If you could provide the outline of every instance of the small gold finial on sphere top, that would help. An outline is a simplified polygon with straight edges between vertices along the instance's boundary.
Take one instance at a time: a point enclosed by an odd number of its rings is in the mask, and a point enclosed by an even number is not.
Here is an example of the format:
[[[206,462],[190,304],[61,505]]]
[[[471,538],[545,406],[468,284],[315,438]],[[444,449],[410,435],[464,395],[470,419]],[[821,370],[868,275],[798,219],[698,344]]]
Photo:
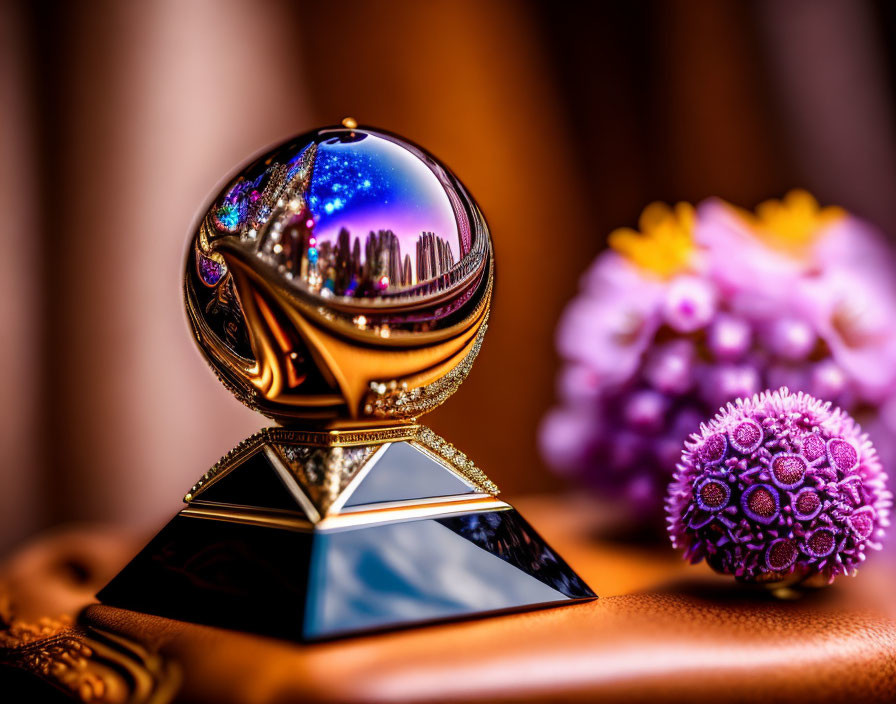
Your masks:
[[[493,284],[493,258],[489,230],[474,200],[454,175],[426,151],[390,133],[357,125],[350,117],[342,125],[315,130],[285,142],[244,167],[212,202],[193,235],[185,270],[185,306],[199,346],[223,384],[247,405],[284,424],[301,419],[324,421],[394,421],[410,419],[435,408],[457,388],[470,370],[485,332]]]

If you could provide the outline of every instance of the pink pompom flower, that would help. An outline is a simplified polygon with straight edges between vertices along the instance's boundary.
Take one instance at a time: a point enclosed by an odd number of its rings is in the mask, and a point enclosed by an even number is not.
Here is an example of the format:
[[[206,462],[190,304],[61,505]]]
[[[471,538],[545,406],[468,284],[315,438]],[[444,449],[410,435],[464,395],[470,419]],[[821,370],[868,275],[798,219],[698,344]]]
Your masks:
[[[685,442],[683,454],[667,493],[666,506],[668,530],[673,546],[684,551],[684,558],[694,563],[704,560],[716,571],[750,582],[798,581],[818,574],[830,581],[840,574],[853,574],[870,549],[878,549],[888,521],[892,497],[885,485],[886,477],[872,443],[848,414],[809,395],[783,388],[730,402]]]

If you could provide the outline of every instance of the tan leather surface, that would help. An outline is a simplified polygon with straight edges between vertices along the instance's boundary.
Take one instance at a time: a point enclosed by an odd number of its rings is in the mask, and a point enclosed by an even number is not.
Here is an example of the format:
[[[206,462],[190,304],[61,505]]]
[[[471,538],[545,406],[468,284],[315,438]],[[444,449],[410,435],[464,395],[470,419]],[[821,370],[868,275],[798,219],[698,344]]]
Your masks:
[[[81,616],[81,624],[122,635],[178,664],[183,677],[180,699],[199,702],[321,702],[564,701],[779,702],[892,702],[896,691],[896,626],[889,567],[884,559],[868,566],[861,576],[786,602],[764,592],[741,588],[701,567],[686,567],[668,548],[593,537],[608,534],[602,512],[588,502],[562,502],[554,497],[518,501],[517,506],[601,596],[600,600],[580,605],[411,630],[307,646],[147,616],[98,605],[89,606]]]
[[[78,525],[48,532],[24,545],[0,565],[0,593],[9,595],[14,602],[16,617],[33,622],[41,617],[65,615],[74,617],[85,605],[93,601],[96,591],[139,549],[142,538],[98,525]]]

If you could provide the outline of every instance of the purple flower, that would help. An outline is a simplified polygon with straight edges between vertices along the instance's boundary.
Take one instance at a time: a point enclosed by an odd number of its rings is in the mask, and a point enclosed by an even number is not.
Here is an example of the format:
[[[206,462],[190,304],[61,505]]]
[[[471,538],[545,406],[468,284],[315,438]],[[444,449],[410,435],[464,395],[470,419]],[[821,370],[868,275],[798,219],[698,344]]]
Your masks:
[[[661,288],[652,282],[645,282],[639,271],[626,261],[612,252],[599,259],[594,268],[586,276],[586,287],[591,295],[581,296],[568,306],[558,327],[557,346],[564,358],[589,368],[603,386],[626,382],[637,368],[640,357],[655,334],[660,321],[659,301]]]
[[[666,324],[672,329],[680,333],[690,333],[705,327],[713,318],[716,311],[716,289],[709,281],[693,276],[679,276],[669,285],[664,302],[663,311]]]
[[[704,560],[715,570],[748,581],[774,581],[790,578],[802,579],[819,573],[831,581],[839,574],[854,574],[869,549],[879,549],[889,515],[893,495],[885,488],[886,477],[872,444],[851,417],[838,408],[806,394],[780,389],[730,403],[688,439],[666,498],[667,527],[673,546],[684,551],[684,558],[694,563]]]
[[[837,208],[821,208],[808,193],[796,190],[780,201],[763,202],[754,214],[713,199],[697,207],[650,205],[640,219],[640,233],[626,228],[610,234],[610,249],[599,256],[583,278],[580,293],[567,309],[557,331],[557,347],[564,364],[558,379],[558,408],[542,426],[539,439],[547,462],[568,477],[578,479],[611,498],[625,500],[636,517],[648,521],[659,515],[665,488],[672,475],[683,438],[703,419],[734,398],[749,396],[765,388],[785,386],[831,401],[860,417],[887,463],[896,459],[896,385],[896,266],[893,253],[875,230]]]

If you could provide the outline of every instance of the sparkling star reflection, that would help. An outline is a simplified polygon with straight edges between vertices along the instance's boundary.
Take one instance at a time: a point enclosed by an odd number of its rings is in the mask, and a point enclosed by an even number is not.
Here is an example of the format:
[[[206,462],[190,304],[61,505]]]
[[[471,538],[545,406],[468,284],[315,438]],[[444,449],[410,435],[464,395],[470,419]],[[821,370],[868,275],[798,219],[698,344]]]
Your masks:
[[[400,240],[402,251],[413,254],[414,244],[422,232],[433,232],[448,241],[456,260],[460,258],[458,229],[453,209],[441,183],[429,167],[416,156],[389,140],[373,135],[366,135],[358,141],[327,140],[319,145],[308,195],[308,203],[316,223],[315,233],[320,241],[335,240],[343,226],[354,236],[364,237],[368,231],[392,230]]]

